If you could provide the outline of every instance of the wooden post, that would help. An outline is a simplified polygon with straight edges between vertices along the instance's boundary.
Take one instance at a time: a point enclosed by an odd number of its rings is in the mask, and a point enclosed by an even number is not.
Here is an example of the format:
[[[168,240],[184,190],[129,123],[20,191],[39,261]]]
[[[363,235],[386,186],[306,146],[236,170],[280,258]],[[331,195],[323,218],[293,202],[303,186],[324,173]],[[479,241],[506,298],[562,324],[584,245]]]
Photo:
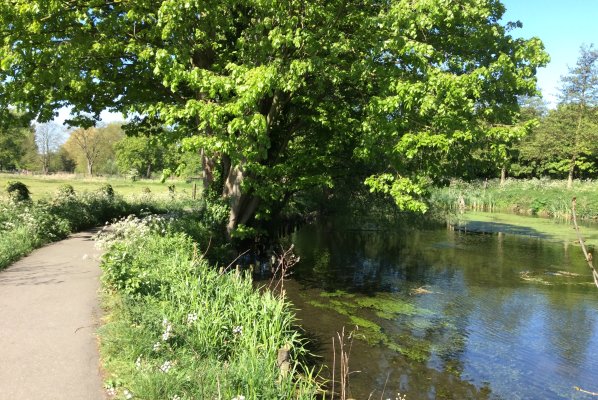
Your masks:
[[[192,198],[194,200],[196,200],[197,187],[197,183],[195,182],[193,183]]]

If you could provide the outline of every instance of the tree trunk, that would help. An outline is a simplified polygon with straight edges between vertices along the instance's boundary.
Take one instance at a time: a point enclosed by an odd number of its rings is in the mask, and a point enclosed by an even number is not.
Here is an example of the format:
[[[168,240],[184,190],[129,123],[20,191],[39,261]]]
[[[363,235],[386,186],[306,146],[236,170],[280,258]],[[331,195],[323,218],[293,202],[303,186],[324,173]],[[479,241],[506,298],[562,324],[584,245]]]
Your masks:
[[[575,157],[573,157],[571,161],[570,167],[569,169],[567,185],[567,189],[571,189],[572,187],[574,174],[575,164]]]
[[[148,163],[148,165],[146,171],[146,178],[149,179],[151,178],[151,163]]]
[[[244,173],[242,165],[228,168],[228,174],[224,185],[223,196],[230,199],[230,207],[229,220],[226,228],[228,236],[241,224],[246,224],[254,215],[260,202],[259,197],[246,193],[242,193],[241,187],[244,177]]]
[[[503,186],[505,184],[506,178],[506,166],[503,165],[501,169],[500,186]]]
[[[214,160],[206,155],[204,150],[202,149],[200,152],[203,174],[203,191],[209,190],[214,180],[214,170],[215,164]]]
[[[90,177],[93,176],[93,162],[92,162],[89,160],[87,160],[87,172]]]

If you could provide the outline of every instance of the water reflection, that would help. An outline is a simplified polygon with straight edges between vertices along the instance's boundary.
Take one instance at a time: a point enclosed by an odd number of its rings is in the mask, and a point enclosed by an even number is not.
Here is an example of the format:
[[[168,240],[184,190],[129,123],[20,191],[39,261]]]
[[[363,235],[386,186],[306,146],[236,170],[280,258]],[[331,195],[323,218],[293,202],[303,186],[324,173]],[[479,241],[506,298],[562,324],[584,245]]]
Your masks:
[[[328,225],[306,227],[294,235],[293,240],[302,260],[295,273],[296,283],[288,290],[306,329],[320,339],[325,349],[330,353],[331,337],[344,326],[359,325],[364,339],[355,342],[351,359],[352,369],[362,371],[352,376],[353,396],[359,399],[378,398],[384,389],[385,399],[397,392],[406,393],[409,399],[430,398],[587,398],[574,385],[598,392],[598,292],[592,285],[583,257],[575,245],[549,241],[540,233],[524,236],[502,232],[500,226],[494,226],[492,232],[438,229],[422,230],[399,229],[377,232],[361,232]],[[331,355],[325,353],[325,361],[331,361]]]

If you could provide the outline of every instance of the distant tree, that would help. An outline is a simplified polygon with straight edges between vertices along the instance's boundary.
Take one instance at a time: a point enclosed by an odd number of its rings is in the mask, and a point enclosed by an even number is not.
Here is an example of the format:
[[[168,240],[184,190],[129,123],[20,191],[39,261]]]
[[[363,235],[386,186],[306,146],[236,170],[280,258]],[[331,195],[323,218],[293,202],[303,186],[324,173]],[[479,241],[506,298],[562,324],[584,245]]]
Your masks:
[[[580,54],[575,67],[569,69],[569,73],[561,78],[562,84],[560,100],[562,119],[557,125],[562,128],[554,131],[559,134],[561,145],[567,150],[568,158],[568,188],[571,188],[576,167],[580,167],[585,161],[579,158],[589,151],[589,147],[594,145],[598,139],[598,132],[594,123],[596,119],[596,110],[598,106],[598,51],[594,49],[593,45],[580,47]]]
[[[58,124],[51,122],[37,125],[35,129],[36,133],[35,135],[38,151],[39,160],[41,165],[42,171],[44,174],[48,174],[50,169],[50,163],[53,155],[59,148],[64,136],[64,129]]]
[[[85,171],[90,177],[107,166],[114,163],[114,146],[124,135],[121,128],[121,124],[117,123],[113,123],[102,127],[80,128],[74,130],[67,141],[64,146],[72,159],[76,160],[77,165],[85,166]]]
[[[62,145],[59,150],[53,155],[51,162],[51,170],[57,171],[70,172],[70,173],[74,172],[77,165],[76,161],[72,157],[68,150]]]
[[[143,174],[146,178],[150,178],[153,171],[164,168],[164,161],[166,149],[164,145],[149,137],[143,136],[133,136],[124,138],[115,145],[116,161],[120,172],[125,174],[133,170],[137,171],[139,175]]]

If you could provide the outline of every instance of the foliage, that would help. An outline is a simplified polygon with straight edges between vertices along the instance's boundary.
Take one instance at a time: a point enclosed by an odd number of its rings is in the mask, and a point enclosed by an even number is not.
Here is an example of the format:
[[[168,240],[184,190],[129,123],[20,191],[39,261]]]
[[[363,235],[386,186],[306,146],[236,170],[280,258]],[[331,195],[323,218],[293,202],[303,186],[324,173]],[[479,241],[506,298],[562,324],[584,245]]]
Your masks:
[[[110,309],[108,324],[101,329],[101,350],[108,372],[115,378],[109,380],[110,390],[124,396],[126,391],[137,398],[154,399],[226,398],[267,399],[283,398],[316,399],[317,387],[309,370],[301,370],[298,360],[306,352],[293,327],[294,318],[286,301],[255,290],[249,276],[241,276],[234,273],[220,273],[199,256],[196,246],[188,236],[171,227],[164,220],[149,216],[146,220],[128,219],[116,224],[116,234],[108,233],[108,241],[102,234],[105,251],[102,262],[104,286],[111,294],[108,298],[117,300]],[[278,349],[287,344],[291,349],[294,365],[287,377],[281,377],[276,364]],[[197,245],[207,246],[206,242]]]
[[[19,181],[9,181],[6,186],[6,190],[10,198],[16,202],[22,202],[30,200],[30,192],[27,186],[23,183]]]
[[[558,177],[568,176],[568,185],[570,189],[575,175],[591,176],[596,172],[595,163],[598,158],[598,121],[597,117],[598,105],[598,51],[591,46],[587,47],[582,46],[576,66],[570,69],[568,75],[561,78],[563,86],[561,90],[560,102],[557,108],[541,116],[539,124],[530,137],[522,142],[519,156],[517,161],[520,174],[525,176],[536,175],[534,176],[548,175]]]
[[[9,112],[4,119],[0,120],[0,170],[11,170],[29,167],[31,154],[36,155],[35,143],[31,140],[32,132],[31,128],[22,115]]]
[[[161,170],[165,168],[175,168],[174,162],[177,149],[173,146],[168,147],[149,137],[141,136],[129,136],[124,138],[115,144],[115,148],[116,162],[121,173],[126,174],[133,170],[136,171],[138,176],[142,175],[146,178],[151,178],[152,172]]]
[[[57,190],[57,196],[60,197],[69,197],[74,196],[76,195],[74,187],[70,184],[64,184],[60,186],[59,186]]]
[[[245,1],[204,2],[193,0],[102,2],[84,0],[66,9],[61,1],[37,0],[0,4],[0,24],[7,27],[0,53],[0,109],[10,104],[29,111],[40,120],[51,120],[57,108],[72,104],[75,124],[83,124],[106,108],[124,113],[133,119],[130,125],[167,126],[162,136],[181,141],[185,149],[201,152],[206,178],[205,186],[230,199],[229,233],[240,225],[258,225],[273,218],[295,194],[316,186],[330,188],[343,184],[336,173],[356,165],[355,159],[375,166],[373,187],[395,197],[402,207],[420,209],[421,184],[458,172],[459,160],[466,160],[487,125],[510,123],[517,109],[516,96],[535,93],[535,70],[548,60],[539,39],[514,39],[509,33],[518,23],[500,24],[505,8],[498,0],[463,2],[418,0],[366,1],[319,1],[307,3],[283,0],[273,2]]]

